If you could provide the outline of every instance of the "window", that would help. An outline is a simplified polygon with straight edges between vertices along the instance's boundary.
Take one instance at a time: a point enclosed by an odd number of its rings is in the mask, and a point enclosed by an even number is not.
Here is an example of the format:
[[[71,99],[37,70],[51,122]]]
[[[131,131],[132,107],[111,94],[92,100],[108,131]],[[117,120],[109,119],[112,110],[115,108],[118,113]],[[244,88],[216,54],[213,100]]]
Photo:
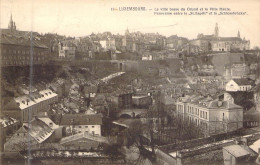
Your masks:
[[[81,126],[77,126],[80,128],[81,128]]]
[[[95,126],[92,126],[93,129]]]
[[[85,128],[88,128],[88,126],[85,126]]]

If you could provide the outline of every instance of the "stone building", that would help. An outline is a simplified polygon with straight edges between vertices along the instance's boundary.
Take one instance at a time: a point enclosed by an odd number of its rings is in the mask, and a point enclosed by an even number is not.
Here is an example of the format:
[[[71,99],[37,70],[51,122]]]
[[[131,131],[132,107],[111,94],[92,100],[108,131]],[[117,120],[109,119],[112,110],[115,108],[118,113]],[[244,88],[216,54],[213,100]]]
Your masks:
[[[16,30],[16,26],[14,21],[12,20],[12,16],[11,16],[9,24],[8,29],[0,29],[1,38],[0,42],[1,46],[0,52],[1,56],[0,59],[2,63],[0,64],[3,66],[15,66],[34,65],[38,65],[47,64],[49,60],[50,56],[49,55],[50,51],[46,45],[40,41],[40,34],[39,34],[35,32],[26,31],[22,31]]]
[[[177,100],[176,104],[176,108],[177,116],[182,119],[193,123],[201,129],[205,136],[209,136],[214,134],[218,134],[230,132],[237,130],[243,127],[243,108],[239,106],[234,104],[231,100],[217,99],[213,99],[209,97],[198,96],[196,95],[181,97]]]

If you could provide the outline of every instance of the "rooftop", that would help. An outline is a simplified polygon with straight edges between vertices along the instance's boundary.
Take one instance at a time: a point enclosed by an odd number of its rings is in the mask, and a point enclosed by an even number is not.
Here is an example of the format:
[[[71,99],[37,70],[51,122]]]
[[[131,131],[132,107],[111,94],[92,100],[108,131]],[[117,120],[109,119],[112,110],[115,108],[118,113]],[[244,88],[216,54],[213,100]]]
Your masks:
[[[62,116],[61,120],[60,125],[102,125],[103,121],[102,120],[102,114],[66,114]]]
[[[92,135],[86,132],[82,132],[84,133],[79,133],[71,136],[65,137],[60,140],[60,144],[62,144],[77,140],[83,138],[93,141],[95,141],[101,143],[108,143],[108,141],[105,137],[94,135]]]

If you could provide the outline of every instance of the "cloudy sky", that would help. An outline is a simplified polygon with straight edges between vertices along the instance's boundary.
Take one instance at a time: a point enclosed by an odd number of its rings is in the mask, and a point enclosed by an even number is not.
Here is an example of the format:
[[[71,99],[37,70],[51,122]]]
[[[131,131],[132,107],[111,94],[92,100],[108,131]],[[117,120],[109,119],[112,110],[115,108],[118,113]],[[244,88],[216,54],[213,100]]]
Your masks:
[[[42,33],[56,33],[68,36],[83,36],[99,32],[109,31],[122,34],[128,28],[131,32],[135,31],[148,32],[157,32],[166,36],[177,34],[179,36],[187,37],[190,39],[196,38],[198,33],[213,34],[215,24],[217,21],[220,29],[220,36],[236,36],[239,29],[241,36],[251,40],[251,47],[260,46],[260,1],[258,0],[209,0],[177,0],[173,1],[163,0],[152,1],[144,0],[122,0],[118,1],[114,0],[1,0],[0,25],[1,28],[7,28],[11,13],[16,24],[18,30],[35,31]],[[230,8],[235,12],[247,12],[247,15],[233,16],[208,16],[178,16],[154,15],[154,11],[137,12],[129,11],[111,11],[111,8],[118,8],[121,7],[146,7],[147,9],[162,8],[209,8],[213,7],[218,8]]]

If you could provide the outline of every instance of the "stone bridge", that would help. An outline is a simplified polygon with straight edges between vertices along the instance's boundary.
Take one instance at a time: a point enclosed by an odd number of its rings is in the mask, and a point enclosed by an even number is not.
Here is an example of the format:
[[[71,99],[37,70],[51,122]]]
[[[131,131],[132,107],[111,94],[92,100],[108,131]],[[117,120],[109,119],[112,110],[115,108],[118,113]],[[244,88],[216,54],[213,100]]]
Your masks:
[[[123,110],[117,114],[117,117],[122,118],[142,118],[146,117],[147,111],[149,110],[145,109],[127,109]]]

